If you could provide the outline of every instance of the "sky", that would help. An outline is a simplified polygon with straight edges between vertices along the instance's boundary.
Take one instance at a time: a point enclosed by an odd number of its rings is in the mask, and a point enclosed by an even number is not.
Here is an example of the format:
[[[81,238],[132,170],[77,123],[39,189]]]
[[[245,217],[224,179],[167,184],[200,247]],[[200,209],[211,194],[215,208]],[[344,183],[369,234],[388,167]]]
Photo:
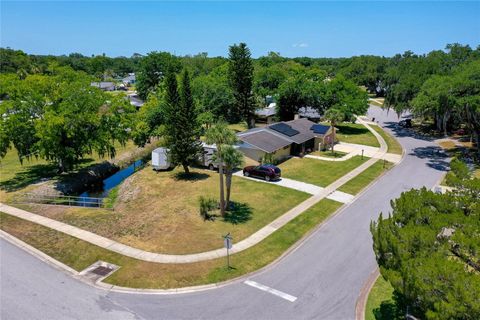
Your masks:
[[[227,56],[229,45],[245,41],[255,57],[266,55],[270,50],[288,57],[304,56],[315,57],[347,57],[355,55],[368,54],[389,56],[409,50],[420,54],[445,47],[449,43],[468,44],[473,47],[480,45],[480,0],[467,2],[452,2],[440,1],[418,2],[405,1],[397,2],[386,1],[376,2],[316,1],[302,2],[208,1],[181,2],[141,1],[102,1],[86,2],[61,1],[47,2],[8,1],[0,0],[0,46],[23,50],[28,53],[61,55],[77,52],[87,55],[104,53],[109,56],[130,56],[134,53],[146,54],[151,51],[166,51],[179,55],[208,52],[209,56]]]

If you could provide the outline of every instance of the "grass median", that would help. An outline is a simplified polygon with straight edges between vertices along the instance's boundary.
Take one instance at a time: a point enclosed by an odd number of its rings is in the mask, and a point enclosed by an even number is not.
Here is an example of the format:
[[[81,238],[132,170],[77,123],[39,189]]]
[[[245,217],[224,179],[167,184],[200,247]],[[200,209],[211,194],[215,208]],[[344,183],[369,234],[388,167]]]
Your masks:
[[[371,127],[381,135],[386,142],[388,147],[387,153],[399,154],[401,155],[403,151],[402,147],[398,141],[391,135],[378,126],[372,125]]]
[[[387,281],[380,275],[372,288],[369,294],[365,310],[365,320],[397,320],[404,319],[404,315],[398,308],[393,298],[393,288],[388,281]]]
[[[231,256],[232,269],[226,269],[226,258],[188,264],[159,264],[142,261],[120,255],[51,229],[23,220],[14,217],[4,213],[0,213],[0,228],[5,231],[73,268],[78,271],[82,270],[98,260],[102,260],[121,266],[119,270],[104,281],[114,285],[138,288],[173,288],[213,283],[235,278],[262,268],[272,262],[280,256],[290,247],[339,208],[342,204],[328,199],[324,199],[255,246],[251,248]]]

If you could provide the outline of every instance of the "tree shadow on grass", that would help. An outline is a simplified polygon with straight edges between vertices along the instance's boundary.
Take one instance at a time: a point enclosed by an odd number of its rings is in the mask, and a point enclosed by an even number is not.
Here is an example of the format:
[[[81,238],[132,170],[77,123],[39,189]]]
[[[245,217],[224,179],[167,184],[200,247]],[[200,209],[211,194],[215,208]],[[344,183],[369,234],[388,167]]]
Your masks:
[[[7,192],[12,192],[17,191],[26,187],[32,184],[37,183],[45,179],[59,178],[61,180],[65,179],[65,177],[72,174],[72,173],[65,175],[60,175],[58,172],[58,165],[51,163],[47,164],[43,164],[29,165],[27,161],[24,166],[21,166],[20,168],[11,179],[6,180],[0,182],[0,189],[4,190]],[[80,168],[94,161],[93,159],[87,158],[86,159],[82,159],[77,162],[76,167]]]
[[[347,135],[359,135],[368,133],[369,131],[367,128],[363,127],[355,127],[339,124],[335,126],[339,129],[339,133]]]
[[[179,172],[174,174],[173,173],[173,178],[178,181],[198,181],[207,179],[210,177],[209,175],[205,173],[193,172],[188,173],[188,174],[184,172]]]
[[[240,224],[245,223],[251,219],[252,211],[251,207],[248,204],[244,203],[231,202],[229,210],[225,213],[224,221],[227,222],[234,224]]]

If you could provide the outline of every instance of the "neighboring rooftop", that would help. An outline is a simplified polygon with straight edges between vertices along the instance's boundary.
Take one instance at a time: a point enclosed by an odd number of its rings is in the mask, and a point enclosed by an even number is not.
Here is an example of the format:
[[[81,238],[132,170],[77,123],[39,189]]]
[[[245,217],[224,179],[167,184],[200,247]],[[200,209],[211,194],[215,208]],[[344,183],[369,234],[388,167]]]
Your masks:
[[[268,105],[268,106],[264,108],[258,109],[255,111],[255,115],[258,117],[265,118],[272,116],[274,116],[276,113],[276,103],[273,102]]]
[[[91,82],[91,86],[97,87],[103,90],[107,89],[111,89],[113,90],[115,88],[115,84],[112,82]]]
[[[315,109],[311,107],[307,106],[308,107],[303,107],[299,108],[298,112],[299,116],[303,118],[314,119],[320,119],[321,117],[320,113]]]

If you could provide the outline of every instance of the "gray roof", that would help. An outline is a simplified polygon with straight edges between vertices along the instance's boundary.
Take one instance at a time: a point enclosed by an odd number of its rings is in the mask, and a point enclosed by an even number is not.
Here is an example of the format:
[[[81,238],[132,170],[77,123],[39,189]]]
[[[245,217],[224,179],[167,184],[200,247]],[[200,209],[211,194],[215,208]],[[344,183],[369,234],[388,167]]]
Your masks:
[[[133,74],[129,74],[128,76],[124,77],[122,81],[125,83],[129,83],[133,81],[134,83],[136,80],[136,76],[133,72]]]
[[[293,143],[301,144],[316,137],[323,137],[323,134],[317,134],[312,131],[312,126],[317,124],[305,118],[284,122],[283,122],[299,132],[292,136],[288,136],[272,129],[268,126],[264,128],[254,128],[237,134],[239,139],[264,151],[270,153]]]
[[[268,153],[271,153],[275,151],[291,144],[292,142],[275,134],[264,128],[260,129],[261,130],[248,131],[244,134],[238,134],[239,139],[264,151]]]
[[[112,82],[92,82],[91,85],[92,86],[100,88],[100,89],[109,88],[115,87],[115,84]]]
[[[256,115],[259,117],[265,117],[274,116],[276,113],[276,103],[270,103],[269,106],[268,106],[264,108],[258,109],[255,111],[255,115]]]
[[[307,118],[320,119],[321,116],[319,112],[315,109],[311,107],[307,106],[308,107],[303,107],[299,108],[298,113],[301,117]]]
[[[299,131],[299,133],[288,138],[292,139],[295,143],[299,144],[303,143],[311,139],[315,138],[315,134],[310,129],[315,123],[304,118],[300,119],[298,119],[286,122],[285,123],[290,126],[294,129],[298,131]]]
[[[127,97],[131,104],[137,107],[139,107],[143,106],[144,102],[144,101],[140,99],[138,95],[134,94],[131,94],[127,96]]]

